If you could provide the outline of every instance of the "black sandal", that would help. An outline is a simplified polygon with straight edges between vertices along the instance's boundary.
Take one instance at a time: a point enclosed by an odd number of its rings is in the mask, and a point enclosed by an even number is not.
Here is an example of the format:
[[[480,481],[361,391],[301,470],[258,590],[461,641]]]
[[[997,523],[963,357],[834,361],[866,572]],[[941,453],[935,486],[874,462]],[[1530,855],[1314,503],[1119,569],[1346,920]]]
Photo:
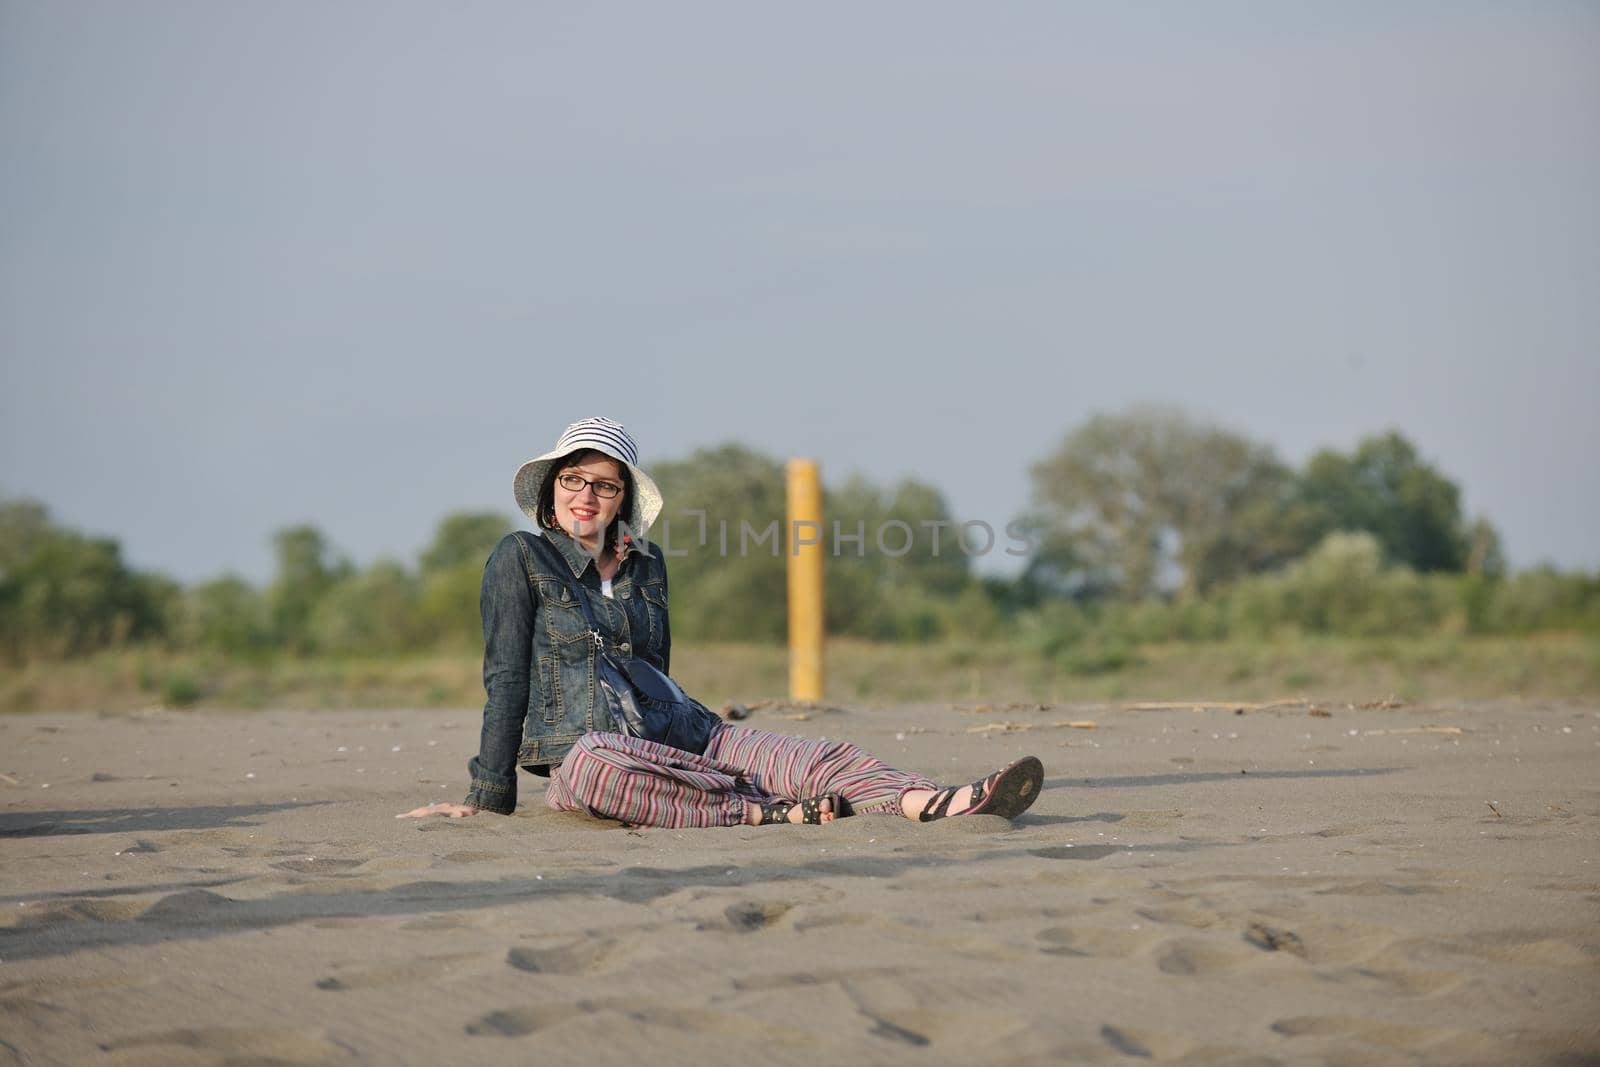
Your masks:
[[[836,794],[825,794],[820,796],[804,799],[798,802],[802,812],[801,824],[821,825],[822,821],[821,801],[828,800],[832,802],[832,814],[836,820],[853,814],[850,804],[845,798]],[[788,815],[796,805],[793,801],[775,800],[760,806],[760,820],[756,825],[766,825],[776,823],[789,823]]]
[[[1027,756],[973,784],[969,806],[958,812],[949,812],[949,806],[962,787],[948,787],[934,793],[918,814],[918,821],[927,822],[954,815],[991,814],[1010,820],[1023,813],[1036,799],[1043,782],[1043,766],[1036,757]]]

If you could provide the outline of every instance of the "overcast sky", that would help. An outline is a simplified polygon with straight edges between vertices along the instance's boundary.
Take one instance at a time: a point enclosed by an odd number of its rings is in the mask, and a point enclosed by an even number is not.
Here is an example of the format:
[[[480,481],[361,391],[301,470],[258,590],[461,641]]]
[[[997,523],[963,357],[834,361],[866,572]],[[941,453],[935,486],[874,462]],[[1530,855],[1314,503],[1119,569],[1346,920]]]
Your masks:
[[[632,4],[0,0],[0,494],[42,498],[62,523],[118,537],[132,562],[190,580],[231,570],[266,578],[274,528],[311,520],[357,561],[413,557],[448,510],[494,508],[512,515],[511,474],[577,417],[605,413],[629,425],[649,462],[732,439],[778,456],[816,455],[827,478],[917,476],[943,488],[958,515],[1001,525],[1029,503],[1028,467],[1089,414],[1146,402],[1175,404],[1273,444],[1289,462],[1397,426],[1502,530],[1512,563],[1600,567],[1600,5],[1589,3],[1106,3]]]

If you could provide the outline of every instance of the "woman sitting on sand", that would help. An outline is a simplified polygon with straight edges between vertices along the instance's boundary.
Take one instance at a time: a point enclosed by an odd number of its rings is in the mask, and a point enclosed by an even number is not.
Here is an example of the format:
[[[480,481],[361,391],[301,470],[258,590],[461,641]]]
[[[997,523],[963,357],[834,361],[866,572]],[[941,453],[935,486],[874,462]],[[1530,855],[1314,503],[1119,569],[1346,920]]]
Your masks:
[[[668,670],[671,655],[664,556],[642,537],[663,506],[659,489],[637,465],[637,445],[619,423],[594,417],[570,425],[549,453],[524,463],[513,482],[517,502],[539,530],[506,536],[486,563],[480,605],[485,638],[485,704],[478,755],[469,762],[472,784],[464,804],[434,803],[399,816],[511,814],[516,806],[516,766],[550,778],[545,801],[556,810],[579,811],[636,825],[669,828],[826,822],[853,814],[891,814],[922,821],[978,813],[1014,818],[1034,802],[1043,781],[1041,761],[1027,756],[970,785],[941,787],[922,775],[896,770],[848,743],[801,738],[713,721],[703,751],[687,751],[616,732],[596,679],[595,654],[587,620],[561,567],[571,570],[609,647]]]

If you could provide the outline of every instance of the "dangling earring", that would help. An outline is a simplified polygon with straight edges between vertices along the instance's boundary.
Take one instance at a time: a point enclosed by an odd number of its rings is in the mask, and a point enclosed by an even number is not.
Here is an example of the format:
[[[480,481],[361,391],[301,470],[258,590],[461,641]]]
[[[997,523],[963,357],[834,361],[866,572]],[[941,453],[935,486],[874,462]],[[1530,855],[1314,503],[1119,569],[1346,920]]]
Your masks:
[[[541,512],[539,519],[540,524],[543,528],[551,530],[559,529],[552,510]]]

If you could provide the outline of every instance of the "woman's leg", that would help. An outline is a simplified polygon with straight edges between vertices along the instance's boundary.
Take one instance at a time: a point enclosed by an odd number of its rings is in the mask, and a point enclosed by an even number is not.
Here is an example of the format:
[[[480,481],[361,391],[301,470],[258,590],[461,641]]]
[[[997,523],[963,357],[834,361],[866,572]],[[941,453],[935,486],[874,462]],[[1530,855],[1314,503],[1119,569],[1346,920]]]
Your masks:
[[[901,812],[908,818],[929,822],[952,815],[992,814],[1011,820],[1029,808],[1036,799],[1043,784],[1044,772],[1042,764],[1036,757],[1026,756],[972,784],[935,790],[913,789],[901,796]]]
[[[921,775],[896,770],[851,743],[810,739],[724,724],[714,729],[705,755],[720,764],[734,768],[765,799],[779,798],[794,801],[831,794],[843,797],[857,814],[903,814],[901,800],[910,791],[936,789],[935,782]]]
[[[595,732],[581,738],[552,776],[546,794],[546,803],[557,810],[574,810],[635,825],[680,828],[738,825],[747,821],[748,802],[759,803],[769,798],[749,787],[738,770],[713,759],[626,735]]]
[[[850,743],[802,738],[724,724],[714,728],[704,756],[619,734],[591,733],[579,740],[552,778],[546,794],[547,804],[557,810],[575,810],[632,824],[678,828],[740,825],[753,820],[760,805],[775,800],[795,801],[830,795],[842,797],[856,814],[886,814],[914,818],[926,806],[936,806],[939,815],[987,810],[998,801],[997,813],[1010,817],[1031,804],[1043,775],[1035,760],[1019,761],[976,785],[942,790],[926,776],[894,769]],[[995,793],[993,799],[977,805],[972,796],[980,785]]]

